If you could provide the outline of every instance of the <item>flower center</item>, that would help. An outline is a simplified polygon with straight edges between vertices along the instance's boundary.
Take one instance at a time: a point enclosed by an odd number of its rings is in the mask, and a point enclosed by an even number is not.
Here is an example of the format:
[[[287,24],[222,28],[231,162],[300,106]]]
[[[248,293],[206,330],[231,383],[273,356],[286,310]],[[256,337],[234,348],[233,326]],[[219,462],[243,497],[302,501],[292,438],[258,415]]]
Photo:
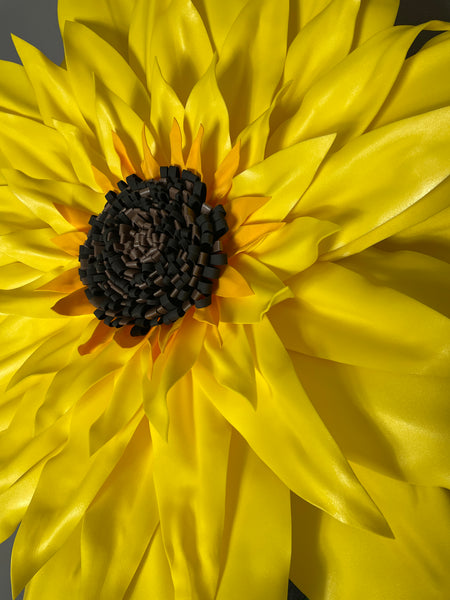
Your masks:
[[[132,325],[131,336],[143,336],[155,325],[170,324],[182,317],[192,306],[200,308],[210,305],[214,280],[220,276],[220,266],[228,262],[220,239],[228,230],[223,205],[218,205],[213,208],[206,204],[206,185],[192,171],[184,170],[181,175],[177,166],[160,168],[160,179],[141,180],[137,175],[132,175],[117,184],[121,192],[110,191],[106,194],[107,204],[98,216],[93,215],[89,222],[91,226],[86,242],[80,248],[80,279],[87,287],[86,296],[96,308],[94,314],[108,326],[117,327]]]

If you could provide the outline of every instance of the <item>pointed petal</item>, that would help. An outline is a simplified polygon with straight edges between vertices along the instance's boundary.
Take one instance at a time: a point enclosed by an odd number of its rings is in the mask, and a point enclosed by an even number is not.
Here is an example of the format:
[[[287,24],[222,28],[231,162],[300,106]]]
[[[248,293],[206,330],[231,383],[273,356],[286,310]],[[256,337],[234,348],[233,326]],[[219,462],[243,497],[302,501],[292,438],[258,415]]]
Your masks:
[[[287,596],[288,575],[290,554],[290,535],[289,490],[258,457],[236,431],[231,438],[227,485],[227,508],[225,520],[225,533],[222,546],[224,566],[216,598],[222,600],[241,597],[250,600],[259,600],[263,598],[282,600]]]
[[[128,57],[127,38],[133,7],[136,0],[96,0],[95,4],[89,0],[58,0],[58,18],[61,32],[64,34],[66,21],[75,21],[85,24],[102,37],[126,58]]]
[[[152,448],[147,419],[142,419],[123,455],[87,511],[83,521],[81,537],[81,559],[83,565],[80,596],[86,600],[105,600],[117,597],[122,598],[138,567],[159,520],[158,507],[154,489],[152,472],[153,468]]]
[[[162,538],[161,528],[158,526],[147,548],[138,570],[125,595],[123,600],[135,600],[139,598],[145,598],[148,594],[148,590],[152,590],[152,600],[174,600],[174,594],[172,578]]]
[[[193,320],[185,316],[180,328],[169,341],[165,349],[154,362],[153,369],[150,382],[145,387],[144,394],[144,407],[151,424],[163,439],[167,439],[169,424],[169,417],[166,398],[168,393],[178,380],[185,376],[196,362],[203,343],[206,329],[206,325]]]
[[[326,239],[337,231],[340,227],[333,223],[308,217],[301,217],[288,223],[282,228],[270,233],[254,248],[250,249],[250,254],[265,264],[273,268],[280,277],[285,278],[294,275],[311,266],[331,243]]]
[[[234,178],[230,197],[258,195],[271,196],[271,200],[267,203],[250,218],[248,222],[263,221],[282,221],[296,204],[311,182],[334,140],[334,135],[330,135],[299,143],[292,147],[280,151],[270,156],[260,163],[244,171]]]
[[[54,291],[64,293],[69,293],[83,287],[79,277],[78,268],[74,268],[65,271],[50,281],[39,288],[39,290],[50,291]]]
[[[414,299],[450,318],[450,264],[436,258],[416,252],[408,251],[387,252],[376,248],[370,248],[361,253],[343,260],[340,264],[362,276],[367,277],[371,282],[381,286],[386,286]]]
[[[170,6],[164,10],[158,10],[154,23],[154,28],[151,36],[148,41],[146,64],[147,68],[147,82],[150,88],[150,78],[152,74],[149,69],[153,70],[154,60],[157,56],[162,74],[184,104],[191,89],[204,73],[210,64],[212,57],[212,51],[208,35],[200,16],[191,0],[172,0]],[[149,35],[147,30],[144,35]]]
[[[275,5],[271,0],[250,0],[235,20],[224,42],[217,67],[217,79],[231,117],[230,128],[233,141],[240,132],[270,106],[282,73],[286,50],[288,15],[288,1],[282,0]],[[251,37],[247,36],[249,31],[253,31]],[[242,51],[244,42],[246,45],[245,52]]]
[[[146,118],[150,110],[150,103],[147,91],[127,62],[112,46],[86,26],[76,22],[66,21],[65,25],[64,36],[65,53],[69,77],[81,110],[90,125],[95,123],[93,75],[107,87],[112,86],[117,95],[135,112],[142,118]]]
[[[381,31],[351,53],[312,85],[305,96],[297,112],[277,130],[269,141],[268,147],[271,152],[290,146],[302,140],[332,132],[339,133],[335,144],[341,148],[345,143],[363,133],[376,115],[385,101],[397,78],[409,48],[419,32],[423,30],[448,29],[447,23],[432,22],[415,27],[400,26]]]
[[[81,572],[80,551],[80,532],[81,528],[79,525],[62,546],[50,560],[36,573],[28,584],[26,590],[26,596],[27,600],[39,600],[45,597],[50,598],[60,598],[67,595],[67,590],[70,589],[72,593],[77,594],[80,588],[80,576]],[[17,594],[19,590],[16,588],[14,594]]]
[[[214,56],[209,68],[193,88],[187,100],[185,114],[185,130],[188,139],[193,139],[201,125],[204,127],[204,135],[202,149],[203,170],[208,181],[212,179],[217,166],[225,157],[231,148],[229,133],[229,121],[227,107],[217,85],[216,74],[216,67],[217,57]]]
[[[296,298],[284,303],[281,309],[273,307],[270,317],[285,346],[292,350],[329,360],[392,372],[448,376],[450,371],[448,363],[448,346],[450,338],[450,323],[448,319],[421,303],[391,288],[374,283],[367,277],[351,271],[338,263],[318,263],[291,281],[290,286]]]
[[[154,449],[154,473],[156,494],[160,513],[162,535],[172,575],[176,597],[214,597],[220,573],[220,549],[223,532],[226,498],[226,482],[231,428],[194,383],[189,373],[171,389],[167,396],[170,424],[168,441],[163,440],[156,431],[152,430]]]
[[[302,28],[290,46],[287,54],[283,79],[292,83],[282,103],[284,110],[298,107],[305,93],[314,81],[345,58],[349,52],[352,44],[356,20],[360,6],[360,0],[332,0],[324,10]],[[317,43],[320,38],[321,42]]]
[[[10,166],[17,169],[30,176],[40,179],[54,179],[60,181],[78,182],[68,156],[68,151],[65,140],[59,133],[45,125],[24,117],[0,112],[0,126],[2,133],[2,149]]]
[[[19,288],[38,279],[42,275],[41,271],[23,264],[19,262],[15,262],[11,259],[9,259],[9,264],[3,265],[0,268],[0,274],[1,288],[4,290],[10,290]]]
[[[179,123],[183,123],[184,115],[184,108],[174,90],[163,77],[157,58],[155,58],[150,90],[152,100],[151,104],[150,121],[156,134],[156,139],[159,141],[155,148],[155,158],[162,164],[168,164],[170,157],[169,135],[174,119]]]
[[[217,287],[214,293],[220,297],[226,297],[233,298],[253,295],[254,293],[249,284],[239,271],[232,266],[232,264],[228,264],[221,274],[219,278]]]
[[[256,408],[241,396],[217,383],[217,361],[213,362],[203,353],[194,370],[199,375],[199,384],[219,411],[239,432],[258,456],[283,482],[287,487],[316,506],[320,507],[341,521],[381,533],[388,533],[383,519],[355,475],[306,395],[298,379],[287,352],[267,319],[263,319],[260,323],[252,326],[247,333],[254,346],[258,392]],[[284,452],[277,451],[281,446]]]
[[[255,323],[261,320],[264,314],[274,305],[292,296],[292,292],[269,268],[247,254],[238,254],[233,261],[235,269],[246,281],[251,287],[253,295],[241,297],[220,297],[220,320],[226,323]]]
[[[235,174],[238,169],[240,161],[240,141],[238,141],[224,158],[217,168],[214,174],[214,182],[211,191],[213,198],[217,200],[226,197],[232,186],[232,181]]]
[[[449,486],[450,480],[446,458],[449,454],[448,417],[448,399],[450,392],[450,378],[394,373],[341,364],[296,353],[290,352],[290,356],[298,375],[314,406],[346,457],[350,460],[393,478],[420,485]]]
[[[358,16],[358,20],[355,35],[354,45],[359,46],[375,34],[394,25],[396,18],[400,2],[399,0],[361,0],[361,7]]]
[[[17,535],[13,551],[12,566],[12,575],[13,587],[16,594],[57,551],[66,541],[79,523],[88,507],[122,455],[141,418],[140,414],[124,427],[121,433],[103,447],[89,460],[87,440],[89,427],[102,408],[106,398],[97,389],[94,398],[87,395],[79,404],[73,415],[71,438],[61,453],[48,462],[44,469],[35,494]],[[50,495],[47,490],[53,490]]]
[[[304,195],[294,210],[294,215],[307,215],[331,221],[341,226],[326,259],[341,257],[358,252],[407,226],[424,219],[422,205],[426,209],[428,202],[418,202],[450,175],[450,129],[449,124],[450,108],[445,108],[401,121],[370,132],[349,143],[339,151],[330,156],[319,175]],[[419,213],[409,210],[417,203]],[[395,219],[403,216],[403,220],[396,224]],[[395,164],[395,169],[385,168],[390,164]]]
[[[71,259],[66,253],[57,248],[54,242],[54,231],[48,227],[44,229],[28,230],[24,230],[0,236],[2,251],[9,257],[41,271],[45,272],[66,266]]]
[[[229,0],[226,4],[217,2],[214,0],[203,0],[198,8],[209,34],[214,50],[220,54],[222,46],[233,23],[246,3],[246,0]]]
[[[396,539],[383,538],[342,524],[292,496],[293,544],[293,555],[290,577],[311,598],[338,598],[346,600],[362,597],[372,600],[395,597],[416,600],[426,597],[438,599],[450,585],[448,566],[450,555],[447,532],[443,524],[448,522],[450,517],[449,497],[446,490],[411,486],[377,474],[369,469],[355,468],[360,478],[381,508],[393,530]]]
[[[450,104],[450,85],[449,80],[446,76],[446,67],[450,60],[450,38],[438,44],[430,47],[419,52],[406,60],[397,80],[396,84],[382,108],[369,128],[376,128],[395,121],[439,108]],[[426,92],[430,89],[434,90],[432,94]]]
[[[67,123],[71,123],[82,129],[89,137],[93,137],[77,105],[66,70],[56,65],[34,46],[13,35],[13,40],[17,51],[35,92],[42,119],[46,125],[52,127],[54,119]]]
[[[23,66],[8,61],[0,60],[0,79],[2,82],[2,93],[0,101],[0,107],[2,111],[22,115],[40,121],[41,117],[33,89]]]

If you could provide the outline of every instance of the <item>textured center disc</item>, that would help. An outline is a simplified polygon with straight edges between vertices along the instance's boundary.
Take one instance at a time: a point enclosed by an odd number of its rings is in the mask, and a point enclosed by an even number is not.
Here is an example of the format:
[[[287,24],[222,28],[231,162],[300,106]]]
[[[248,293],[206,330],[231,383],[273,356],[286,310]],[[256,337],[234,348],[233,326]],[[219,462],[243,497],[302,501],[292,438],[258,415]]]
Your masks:
[[[132,325],[131,336],[145,335],[154,325],[171,324],[181,317],[193,306],[200,308],[210,305],[213,282],[220,274],[220,266],[228,262],[220,239],[228,230],[223,206],[209,207],[206,203],[206,185],[193,173],[185,169],[181,175],[177,166],[160,168],[160,179],[142,180],[134,174],[118,183],[119,193],[111,191],[106,194],[107,203],[101,213],[90,218],[91,229],[85,242],[80,248],[80,280],[88,287],[85,291],[88,299],[96,308],[94,314],[107,325],[113,327]]]

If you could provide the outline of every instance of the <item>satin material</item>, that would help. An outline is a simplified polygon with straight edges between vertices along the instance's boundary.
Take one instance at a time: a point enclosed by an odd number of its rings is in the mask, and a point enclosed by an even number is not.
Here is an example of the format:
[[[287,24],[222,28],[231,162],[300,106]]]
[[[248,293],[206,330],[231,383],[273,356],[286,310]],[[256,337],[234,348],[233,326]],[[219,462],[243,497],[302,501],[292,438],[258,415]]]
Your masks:
[[[398,0],[232,0],[225,5],[217,0],[59,0],[59,18],[67,58],[60,68],[23,40],[14,40],[25,66],[1,64],[0,125],[0,337],[0,536],[7,537],[21,522],[11,562],[15,594],[26,585],[26,599],[177,600],[227,600],[239,598],[286,600],[288,576],[314,600],[438,597],[448,582],[446,532],[448,471],[449,297],[450,89],[446,78],[450,38],[444,33],[406,61],[408,48],[420,30],[449,29],[444,23],[392,28]],[[128,326],[114,332],[96,319],[77,278],[79,244],[86,238],[88,216],[102,211],[105,193],[131,172],[152,178],[169,162],[198,171],[207,185],[208,203],[225,205],[229,230],[222,240],[228,257],[209,307],[191,310],[172,326],[160,326],[141,338],[131,338]]]

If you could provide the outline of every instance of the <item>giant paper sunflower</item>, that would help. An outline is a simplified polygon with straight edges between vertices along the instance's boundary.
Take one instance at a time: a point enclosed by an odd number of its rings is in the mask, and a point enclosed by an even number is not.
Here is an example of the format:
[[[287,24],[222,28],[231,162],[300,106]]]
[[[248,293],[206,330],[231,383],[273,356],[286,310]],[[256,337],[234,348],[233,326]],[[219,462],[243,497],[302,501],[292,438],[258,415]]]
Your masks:
[[[389,0],[59,0],[59,16],[66,61],[58,67],[25,41],[14,40],[24,66],[0,62],[1,266],[1,537],[7,538],[21,521],[13,551],[12,578],[15,595],[26,585],[26,600],[250,600],[285,600],[289,576],[313,600],[439,599],[450,584],[447,528],[450,514],[448,486],[449,309],[450,35],[444,32],[407,60],[406,53],[419,31],[449,29],[445,23],[393,27],[398,1]]]

